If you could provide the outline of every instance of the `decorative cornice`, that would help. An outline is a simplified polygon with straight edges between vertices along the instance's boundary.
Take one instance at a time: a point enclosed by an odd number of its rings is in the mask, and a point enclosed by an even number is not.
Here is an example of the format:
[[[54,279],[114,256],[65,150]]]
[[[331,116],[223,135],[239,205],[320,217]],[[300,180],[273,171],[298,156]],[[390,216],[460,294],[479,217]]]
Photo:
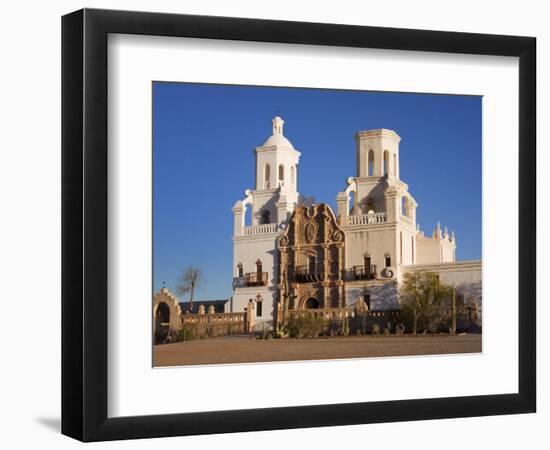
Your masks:
[[[371,130],[360,131],[356,133],[356,139],[362,139],[375,138],[386,137],[391,139],[398,143],[400,142],[401,138],[394,130],[386,129],[377,129]]]

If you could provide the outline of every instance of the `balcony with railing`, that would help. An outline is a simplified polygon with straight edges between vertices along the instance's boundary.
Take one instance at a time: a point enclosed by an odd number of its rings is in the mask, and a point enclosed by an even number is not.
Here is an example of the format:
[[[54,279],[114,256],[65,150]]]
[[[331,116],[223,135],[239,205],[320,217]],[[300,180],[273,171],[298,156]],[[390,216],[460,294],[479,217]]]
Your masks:
[[[251,273],[245,273],[243,283],[245,287],[260,286],[266,286],[268,283],[268,272],[253,272]]]
[[[243,236],[250,236],[263,235],[278,232],[278,223],[267,223],[269,224],[252,225],[243,227]]]
[[[308,265],[300,265],[295,267],[294,276],[294,280],[299,283],[319,282],[324,280],[324,274],[320,271],[314,269]]]
[[[378,213],[372,212],[366,214],[360,215],[351,215],[347,217],[347,226],[358,226],[379,224],[387,222],[387,217],[386,212],[380,212]]]
[[[367,266],[363,265],[353,266],[351,273],[354,280],[372,280],[377,278],[377,266],[373,264],[374,265]]]

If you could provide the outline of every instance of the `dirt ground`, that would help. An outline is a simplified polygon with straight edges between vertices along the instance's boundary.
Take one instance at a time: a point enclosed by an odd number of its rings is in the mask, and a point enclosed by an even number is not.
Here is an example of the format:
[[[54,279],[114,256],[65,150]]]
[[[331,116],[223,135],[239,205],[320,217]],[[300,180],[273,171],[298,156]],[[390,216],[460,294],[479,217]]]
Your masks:
[[[473,353],[482,352],[481,335],[476,334],[453,336],[445,335],[374,337],[370,336],[309,339],[287,339],[257,340],[246,337],[223,337],[204,340],[160,345],[154,346],[154,363],[156,367],[162,366],[241,363],[280,361],[313,360],[391,356]]]

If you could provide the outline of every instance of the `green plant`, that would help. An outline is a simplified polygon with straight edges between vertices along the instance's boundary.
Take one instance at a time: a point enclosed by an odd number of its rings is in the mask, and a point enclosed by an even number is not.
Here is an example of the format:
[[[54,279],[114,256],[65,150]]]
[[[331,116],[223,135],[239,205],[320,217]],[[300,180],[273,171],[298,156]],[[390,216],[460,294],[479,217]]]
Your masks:
[[[198,331],[196,325],[192,324],[184,323],[179,331],[177,338],[178,343],[179,342],[183,342],[190,341],[198,339]]]
[[[409,327],[414,335],[419,330],[433,330],[438,326],[439,312],[442,301],[452,295],[452,290],[450,287],[440,283],[439,277],[436,273],[424,271],[404,273],[402,286],[399,293],[399,298],[401,310],[400,315],[401,320]]]
[[[286,326],[286,330],[289,336],[297,338],[316,338],[322,333],[323,333],[327,325],[327,321],[322,317],[316,317],[309,311],[298,317],[292,317],[288,322]]]
[[[390,332],[389,328],[384,328],[383,332],[383,336],[390,336]]]
[[[347,318],[343,320],[342,329],[342,334],[347,337],[348,335],[349,337],[350,331],[349,322]]]
[[[372,335],[374,336],[378,336],[380,333],[380,326],[378,324],[374,324],[372,327]]]

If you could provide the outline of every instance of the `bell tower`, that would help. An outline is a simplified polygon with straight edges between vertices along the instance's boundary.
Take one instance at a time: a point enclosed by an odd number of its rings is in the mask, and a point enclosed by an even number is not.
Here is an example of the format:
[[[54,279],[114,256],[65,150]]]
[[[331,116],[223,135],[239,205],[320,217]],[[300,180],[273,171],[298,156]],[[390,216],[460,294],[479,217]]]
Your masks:
[[[284,135],[284,121],[281,117],[277,116],[272,119],[272,133],[262,145],[254,148],[256,163],[255,190],[246,190],[246,198],[236,203],[233,209],[235,218],[234,235],[239,235],[243,232],[245,225],[254,226],[259,225],[276,224],[278,228],[287,221],[298,202],[300,197],[298,191],[298,168],[300,153]],[[252,208],[251,223],[245,224],[244,219],[246,208]]]
[[[384,177],[399,179],[399,143],[401,139],[399,135],[392,130],[382,129],[377,130],[361,131],[356,134],[357,162],[357,176],[362,178],[365,177]]]
[[[280,224],[286,221],[298,202],[299,197],[298,188],[298,166],[300,154],[284,135],[284,121],[281,117],[277,116],[272,119],[272,134],[263,144],[255,149],[256,161],[256,186],[253,192],[254,200],[252,208],[253,224],[265,223],[266,217],[270,217],[271,222]]]

